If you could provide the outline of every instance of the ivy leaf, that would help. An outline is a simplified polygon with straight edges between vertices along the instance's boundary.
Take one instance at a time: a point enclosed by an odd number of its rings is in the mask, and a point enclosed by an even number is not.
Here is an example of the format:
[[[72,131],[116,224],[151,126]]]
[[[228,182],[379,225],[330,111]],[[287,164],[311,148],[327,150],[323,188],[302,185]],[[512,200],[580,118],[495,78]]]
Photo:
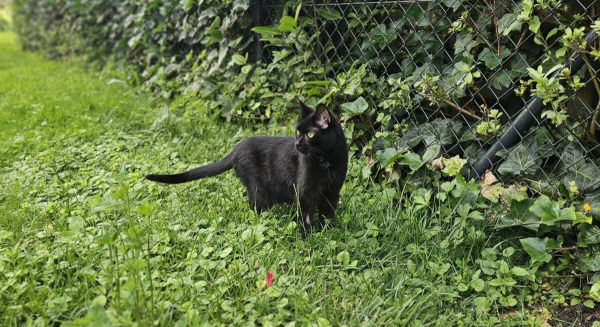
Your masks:
[[[524,186],[510,185],[506,190],[504,194],[504,201],[508,203],[512,203],[512,201],[522,201],[526,199],[528,199],[527,189],[528,188]]]
[[[579,267],[579,268],[583,273],[600,271],[600,252],[596,252],[587,257],[579,257],[577,263]]]
[[[413,126],[410,126],[407,132],[401,137],[397,140],[397,142],[401,148],[406,147],[411,147],[411,148],[416,146],[423,140],[423,136],[421,135],[420,130]]]
[[[447,159],[445,158],[441,158],[445,166],[445,167],[440,171],[447,176],[454,176],[458,175],[463,166],[464,166],[468,160],[460,158],[457,154],[457,156]]]
[[[535,159],[530,152],[536,149],[527,149],[524,144],[520,144],[508,152],[508,155],[506,159],[498,168],[498,172],[504,175],[518,175],[522,174],[529,175],[534,174],[538,169]]]
[[[356,116],[361,114],[368,109],[368,104],[362,96],[353,102],[349,102],[342,104],[341,103],[341,107],[345,112],[346,114],[352,117],[352,116]]]
[[[570,181],[575,181],[577,186],[580,191],[590,191],[600,187],[600,170],[593,164],[582,161],[577,164],[573,165],[568,169],[568,173],[565,177],[563,181],[564,185],[569,185]]]
[[[531,258],[533,263],[538,262],[544,262],[546,263],[550,261],[552,257],[549,253],[554,249],[558,248],[555,241],[550,239],[546,237],[547,238],[542,239],[538,238],[528,238],[520,239],[520,242],[524,250],[529,254]]]
[[[593,299],[598,302],[600,302],[600,281],[596,281],[592,286],[589,293],[589,296]]]
[[[586,246],[600,243],[600,227],[590,224],[584,224],[586,223],[580,225],[580,230],[578,234],[578,245],[584,247]]]
[[[504,36],[508,35],[511,31],[515,30],[516,31],[520,31],[521,29],[522,24],[518,19],[518,12],[514,12],[516,13],[509,13],[502,16],[498,21],[498,33],[500,33],[504,35]]]
[[[455,12],[462,6],[463,0],[441,0],[442,3],[446,6],[450,8]]]
[[[426,163],[429,163],[433,160],[438,156],[440,152],[441,146],[440,144],[435,144],[429,147],[428,147],[422,157],[422,161]]]
[[[423,10],[420,6],[416,6],[412,5],[407,8],[404,15],[406,19],[411,20],[411,19],[417,21],[423,17]]]
[[[581,151],[581,146],[573,143],[568,144],[560,154],[560,167],[568,172],[567,173],[563,181],[564,185],[568,188],[571,181],[574,181],[580,191],[590,191],[600,187],[600,170],[592,163],[587,163]]]
[[[512,79],[523,77],[527,71],[527,68],[529,68],[529,64],[526,60],[524,56],[520,55],[521,56],[515,56],[510,60],[508,64],[509,66],[508,72]]]
[[[379,154],[378,159],[382,167],[386,167],[394,162],[399,158],[402,157],[402,153],[401,153],[394,148],[386,148],[384,151]]]
[[[385,24],[377,24],[368,34],[370,37],[370,41],[376,43],[379,47],[383,47],[387,45],[397,39],[398,33],[392,28],[388,29]],[[369,41],[368,37],[365,41]]]
[[[232,12],[240,11],[244,11],[248,9],[250,4],[249,5],[249,0],[235,0],[234,3],[232,10]]]
[[[342,17],[339,11],[337,10],[326,7],[323,7],[318,10],[319,15],[325,19],[328,20],[337,20],[342,18]]]
[[[537,231],[539,227],[540,223],[540,219],[531,212],[530,212],[529,208],[533,205],[534,201],[533,199],[525,199],[521,201],[512,200],[510,206],[510,211],[505,215],[501,216],[496,225],[496,228],[503,228],[521,226],[530,230]]]
[[[454,48],[455,49],[454,53],[457,57],[461,56],[465,53],[472,53],[470,52],[482,42],[478,39],[473,37],[468,33],[461,34],[457,35]]]
[[[590,212],[594,220],[599,221],[600,221],[600,190],[594,190],[596,191],[587,194],[586,196],[586,200],[590,205],[591,210]]]
[[[503,68],[494,74],[491,79],[491,85],[495,88],[499,90],[514,85],[513,81],[522,77],[526,73],[529,66],[526,60],[521,54],[517,56],[513,56]]]
[[[498,203],[499,199],[503,195],[505,190],[501,184],[498,184],[494,185],[486,185],[482,186],[481,193],[482,196],[487,199],[493,203]]]
[[[572,143],[570,143],[565,147],[560,156],[560,159],[562,167],[565,170],[569,168],[569,165],[577,164],[581,162],[585,159],[581,151],[581,147]]]
[[[479,55],[479,60],[483,61],[486,67],[490,69],[496,69],[501,64],[503,60],[511,54],[511,52],[508,48],[504,47],[500,51],[499,57],[495,52],[488,48],[485,48]]]
[[[471,71],[471,65],[467,64],[468,63],[461,61],[457,61],[454,66],[457,70],[462,73],[467,73]]]
[[[513,81],[509,75],[507,74],[505,70],[500,70],[497,72],[491,77],[490,81],[490,85],[496,89],[499,90],[510,87],[513,83]]]
[[[585,213],[579,212],[575,212],[575,218],[572,224],[574,225],[586,223],[586,224],[590,224],[594,221],[593,220],[592,216],[584,214]]]
[[[460,121],[438,118],[431,122],[423,125],[420,133],[427,146],[435,144],[447,145],[459,143],[459,135],[462,135],[461,131],[463,130],[464,126]]]
[[[418,154],[414,153],[411,152],[406,154],[401,162],[401,164],[408,165],[411,170],[411,171],[415,171],[425,164],[425,162],[421,160],[421,158]]]
[[[555,222],[564,221],[575,221],[575,212],[572,207],[566,208],[561,209],[559,203],[555,201],[550,200],[546,195],[543,195],[537,199],[533,205],[529,210],[537,216],[541,218],[542,223],[549,225],[554,225]]]

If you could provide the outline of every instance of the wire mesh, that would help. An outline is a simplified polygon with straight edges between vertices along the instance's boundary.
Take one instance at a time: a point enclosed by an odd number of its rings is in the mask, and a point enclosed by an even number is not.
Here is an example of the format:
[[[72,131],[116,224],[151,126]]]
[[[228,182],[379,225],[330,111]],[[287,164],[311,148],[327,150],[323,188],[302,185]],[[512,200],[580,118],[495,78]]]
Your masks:
[[[586,33],[593,26],[600,5],[598,0],[552,1],[504,0],[470,1],[458,0],[409,0],[403,1],[307,1],[301,2],[300,16],[311,21],[310,34],[315,36],[310,45],[310,53],[323,67],[328,78],[351,74],[361,64],[377,79],[404,79],[410,86],[410,102],[397,104],[386,111],[392,115],[392,123],[400,125],[396,146],[414,148],[419,141],[424,147],[439,146],[441,154],[465,156],[471,169],[479,161],[486,161],[485,153],[516,119],[549,80],[547,72],[559,65],[561,84],[552,83],[544,103],[544,114],[535,118],[534,124],[529,128],[517,131],[519,142],[496,153],[502,158],[489,168],[501,182],[508,183],[518,181],[539,192],[578,191],[600,196],[600,132],[598,116],[600,111],[598,73],[600,65],[593,57],[597,41],[589,42],[587,51],[567,43],[564,36],[583,27]],[[259,0],[252,5],[256,25],[277,25],[283,15],[294,16],[299,2]],[[389,96],[390,88],[383,83],[374,83],[370,93],[362,95],[376,112],[382,109],[382,100]],[[566,56],[576,51],[586,60],[583,69],[569,73],[561,69],[569,66]],[[256,57],[265,62],[272,60],[273,51],[255,36]],[[542,82],[533,83],[532,70],[537,70],[542,66]],[[366,119],[373,131],[383,128]],[[528,11],[527,4],[535,7]]]

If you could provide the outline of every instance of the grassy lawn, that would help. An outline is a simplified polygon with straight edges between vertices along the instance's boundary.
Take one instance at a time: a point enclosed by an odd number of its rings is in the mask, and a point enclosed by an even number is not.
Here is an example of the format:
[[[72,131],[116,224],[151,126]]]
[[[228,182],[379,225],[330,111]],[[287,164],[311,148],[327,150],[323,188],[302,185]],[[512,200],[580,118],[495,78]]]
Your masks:
[[[23,325],[133,325],[257,325],[268,326],[447,325],[540,324],[545,310],[515,306],[509,311],[483,309],[482,302],[499,300],[476,292],[458,292],[456,285],[473,283],[483,254],[500,243],[499,252],[516,240],[494,234],[485,220],[460,220],[455,213],[461,209],[451,203],[425,199],[427,194],[415,195],[400,204],[389,200],[379,187],[361,179],[360,160],[352,160],[335,226],[301,241],[295,223],[295,208],[280,207],[259,215],[248,209],[243,187],[231,172],[202,181],[168,187],[146,181],[143,177],[148,172],[174,172],[222,158],[238,140],[253,134],[291,134],[291,126],[248,128],[220,123],[189,111],[180,115],[109,75],[86,72],[77,61],[57,62],[44,59],[41,55],[21,52],[12,34],[0,32],[0,326]],[[264,281],[268,271],[274,272],[273,286],[266,289]]]

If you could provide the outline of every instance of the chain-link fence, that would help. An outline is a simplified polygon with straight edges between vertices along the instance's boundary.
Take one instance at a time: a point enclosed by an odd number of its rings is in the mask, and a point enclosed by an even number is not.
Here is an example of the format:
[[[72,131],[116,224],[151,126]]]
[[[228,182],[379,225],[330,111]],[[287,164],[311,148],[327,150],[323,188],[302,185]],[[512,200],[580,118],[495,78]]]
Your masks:
[[[336,80],[341,75],[345,80],[356,74],[358,66],[367,70],[361,81],[373,86],[361,94],[375,113],[381,111],[391,114],[392,120],[386,127],[396,132],[396,147],[426,148],[439,145],[441,154],[467,157],[472,176],[481,176],[489,169],[503,182],[519,181],[535,190],[549,192],[563,191],[592,193],[600,187],[600,132],[598,119],[600,87],[596,75],[599,68],[595,21],[600,6],[598,1],[512,0],[465,1],[459,0],[357,1],[316,1],[290,2],[259,0],[252,3],[254,26],[265,25],[278,26],[283,15],[298,16],[300,21],[311,21],[303,28],[311,37],[308,43],[310,56],[322,65],[326,77]],[[259,41],[258,35],[254,44],[256,57],[266,62],[273,61],[273,53],[268,40]],[[382,130],[374,116],[358,116],[375,129]],[[391,102],[390,94],[397,94],[396,102]]]

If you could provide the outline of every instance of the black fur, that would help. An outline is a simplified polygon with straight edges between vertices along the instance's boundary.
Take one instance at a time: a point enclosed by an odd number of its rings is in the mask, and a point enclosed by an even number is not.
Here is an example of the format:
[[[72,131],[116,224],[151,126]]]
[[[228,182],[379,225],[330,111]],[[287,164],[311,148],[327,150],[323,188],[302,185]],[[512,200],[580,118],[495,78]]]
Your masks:
[[[146,178],[153,181],[176,184],[216,175],[233,168],[247,190],[249,205],[259,212],[278,203],[295,204],[299,199],[300,211],[299,224],[302,237],[312,227],[321,228],[325,222],[324,218],[333,219],[339,196],[347,171],[348,151],[341,125],[335,116],[321,104],[316,110],[300,102],[302,112],[296,127],[296,137],[280,137],[258,136],[245,139],[237,144],[231,153],[218,162],[203,166],[176,175],[147,175]],[[314,218],[317,208],[319,213],[319,219]]]

